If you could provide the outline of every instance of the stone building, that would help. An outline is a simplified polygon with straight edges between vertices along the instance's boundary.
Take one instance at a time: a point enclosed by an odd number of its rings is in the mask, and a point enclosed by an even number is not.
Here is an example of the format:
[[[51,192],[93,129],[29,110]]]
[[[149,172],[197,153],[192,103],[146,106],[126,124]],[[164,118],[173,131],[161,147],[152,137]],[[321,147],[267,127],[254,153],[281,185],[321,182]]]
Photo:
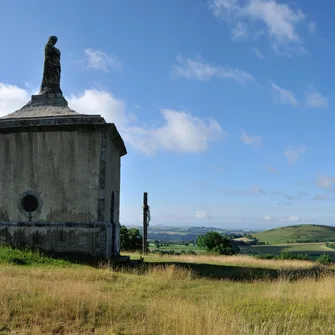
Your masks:
[[[40,94],[32,96],[30,101],[20,109],[0,119],[0,240],[13,245],[35,247],[48,252],[108,259],[115,257],[119,254],[120,227],[119,220],[120,192],[120,175],[121,157],[127,153],[124,143],[114,124],[108,123],[99,115],[87,115],[78,113],[70,109],[59,87],[60,71],[59,67],[58,86],[53,84],[51,76],[44,75]],[[58,69],[47,63],[47,51],[44,72],[53,71]]]

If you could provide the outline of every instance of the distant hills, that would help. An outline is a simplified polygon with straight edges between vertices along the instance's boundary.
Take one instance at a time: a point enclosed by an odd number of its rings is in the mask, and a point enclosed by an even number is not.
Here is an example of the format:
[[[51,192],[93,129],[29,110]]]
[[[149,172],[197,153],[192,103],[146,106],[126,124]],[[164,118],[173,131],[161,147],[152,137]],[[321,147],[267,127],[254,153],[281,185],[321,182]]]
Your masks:
[[[171,242],[185,242],[196,241],[199,235],[202,235],[210,231],[215,231],[221,234],[234,234],[238,236],[243,236],[245,233],[245,231],[241,229],[231,230],[222,229],[213,227],[198,227],[200,226],[192,227],[180,227],[158,226],[148,226],[148,240],[158,240],[162,242],[168,241]],[[140,231],[143,229],[139,227]]]
[[[307,224],[305,225],[301,225],[287,226],[273,229],[256,233],[254,235],[259,241],[271,244],[279,244],[299,242],[318,242],[335,241],[335,227],[330,226],[318,225]]]

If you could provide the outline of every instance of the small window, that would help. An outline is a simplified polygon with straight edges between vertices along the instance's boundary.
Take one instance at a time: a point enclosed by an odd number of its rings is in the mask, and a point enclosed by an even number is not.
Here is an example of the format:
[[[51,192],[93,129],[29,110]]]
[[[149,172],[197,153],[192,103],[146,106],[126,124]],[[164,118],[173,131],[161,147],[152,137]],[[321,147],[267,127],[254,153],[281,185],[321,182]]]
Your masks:
[[[35,212],[37,209],[39,204],[38,200],[34,195],[30,194],[23,196],[21,203],[22,207],[26,212],[31,213]]]
[[[33,190],[28,190],[20,195],[20,196],[17,203],[19,211],[30,219],[34,216],[35,217],[39,214],[42,208],[42,201],[40,197],[39,193]]]

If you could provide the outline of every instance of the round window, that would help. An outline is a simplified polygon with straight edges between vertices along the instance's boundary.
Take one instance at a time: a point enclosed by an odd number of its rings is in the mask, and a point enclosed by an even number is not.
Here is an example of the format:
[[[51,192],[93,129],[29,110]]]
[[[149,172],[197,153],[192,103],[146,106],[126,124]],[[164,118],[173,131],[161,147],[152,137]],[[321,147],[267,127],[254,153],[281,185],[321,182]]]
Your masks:
[[[35,212],[37,209],[39,205],[38,199],[33,195],[32,194],[28,194],[23,197],[21,201],[21,205],[24,210],[29,213]]]
[[[39,193],[33,190],[29,190],[21,194],[18,200],[18,209],[19,209],[21,213],[30,218],[33,216],[36,218],[41,211],[43,205],[42,200],[40,197]]]

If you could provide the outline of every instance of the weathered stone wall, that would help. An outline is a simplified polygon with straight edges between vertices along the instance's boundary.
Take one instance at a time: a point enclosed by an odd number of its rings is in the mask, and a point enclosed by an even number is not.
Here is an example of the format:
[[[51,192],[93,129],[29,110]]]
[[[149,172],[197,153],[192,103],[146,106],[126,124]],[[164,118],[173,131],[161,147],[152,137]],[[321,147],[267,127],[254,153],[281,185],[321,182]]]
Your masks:
[[[0,133],[0,222],[11,222],[28,221],[28,217],[20,208],[20,195],[28,191],[32,191],[36,194],[41,205],[38,211],[34,215],[32,220],[42,222],[70,222],[93,223],[98,221],[99,176],[100,170],[101,132],[78,131],[46,131],[26,132]]]
[[[32,224],[26,223],[17,223],[13,224],[5,223],[0,223],[0,242],[4,242],[19,247],[37,247],[43,251],[55,253],[61,253],[70,256],[72,255],[85,257],[105,258],[105,245],[104,238],[106,234],[106,225],[74,224],[54,224],[36,223]]]
[[[114,145],[111,139],[107,136],[106,157],[105,186],[105,221],[111,223],[115,225],[115,235],[114,239],[111,232],[110,238],[114,240],[114,251],[118,253],[120,251],[119,242],[119,237],[120,225],[119,221],[120,203],[120,168],[121,162],[120,153]],[[114,192],[114,211],[111,211],[112,199],[112,192]],[[111,240],[109,245],[109,242],[106,249],[111,248],[112,242]],[[114,216],[115,217],[111,218],[111,213],[114,212]]]

